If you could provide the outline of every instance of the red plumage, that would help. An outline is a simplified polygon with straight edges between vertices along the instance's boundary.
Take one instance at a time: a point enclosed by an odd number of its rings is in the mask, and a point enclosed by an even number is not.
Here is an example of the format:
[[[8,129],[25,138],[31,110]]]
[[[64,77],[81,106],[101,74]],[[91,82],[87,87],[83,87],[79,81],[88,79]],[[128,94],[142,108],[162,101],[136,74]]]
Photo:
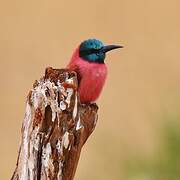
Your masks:
[[[78,76],[79,83],[79,87],[78,92],[79,90],[80,99],[81,103],[88,103],[95,102],[99,96],[103,88],[107,75],[107,68],[105,64],[103,62],[102,64],[94,62],[89,62],[82,59],[79,55],[79,46],[75,51],[67,67],[68,68],[73,71],[77,72]]]

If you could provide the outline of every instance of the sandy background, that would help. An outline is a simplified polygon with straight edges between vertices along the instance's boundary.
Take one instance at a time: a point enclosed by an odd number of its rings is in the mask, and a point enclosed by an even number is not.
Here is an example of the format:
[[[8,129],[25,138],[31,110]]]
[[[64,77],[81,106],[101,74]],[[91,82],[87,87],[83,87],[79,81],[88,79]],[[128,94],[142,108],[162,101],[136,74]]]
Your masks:
[[[179,73],[180,69],[180,13],[179,9],[180,5],[180,1],[176,0],[150,0],[152,1],[140,0],[133,1],[127,0],[95,0],[87,1],[79,0],[75,1],[55,0],[50,1],[46,0],[33,0],[29,1],[17,0],[0,0],[0,62],[1,66],[0,75],[0,111],[1,115],[0,120],[0,140],[1,144],[0,153],[0,179],[6,180],[10,179],[15,166],[20,135],[20,130],[25,108],[25,102],[26,96],[31,87],[34,80],[39,78],[44,72],[45,67],[50,66],[57,68],[65,67],[74,49],[82,40],[93,37],[100,39],[107,44],[123,44],[125,48],[108,54],[106,61],[109,68],[109,74],[107,82],[102,95],[98,101],[100,109],[99,114],[99,120],[96,130],[88,141],[83,150],[76,175],[76,180],[91,180],[108,179],[119,180],[123,175],[123,161],[129,153],[135,155],[142,155],[150,157],[153,155],[159,145],[158,134],[160,128],[163,123],[162,118],[166,113],[170,114],[178,110],[180,85],[180,77]]]

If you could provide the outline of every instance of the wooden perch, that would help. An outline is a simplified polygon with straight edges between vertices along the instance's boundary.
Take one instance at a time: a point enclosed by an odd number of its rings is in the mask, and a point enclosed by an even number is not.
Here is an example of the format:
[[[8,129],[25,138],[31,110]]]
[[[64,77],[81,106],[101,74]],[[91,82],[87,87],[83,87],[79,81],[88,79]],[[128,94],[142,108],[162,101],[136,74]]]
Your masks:
[[[82,105],[80,104],[77,91],[78,85],[76,73],[65,69],[56,70],[58,69],[46,68],[45,76],[38,81],[36,81],[28,96],[27,101],[25,116],[21,131],[22,135],[18,158],[16,168],[11,180],[73,180],[80,155],[82,147],[96,126],[97,118],[97,112],[98,108],[96,104]]]

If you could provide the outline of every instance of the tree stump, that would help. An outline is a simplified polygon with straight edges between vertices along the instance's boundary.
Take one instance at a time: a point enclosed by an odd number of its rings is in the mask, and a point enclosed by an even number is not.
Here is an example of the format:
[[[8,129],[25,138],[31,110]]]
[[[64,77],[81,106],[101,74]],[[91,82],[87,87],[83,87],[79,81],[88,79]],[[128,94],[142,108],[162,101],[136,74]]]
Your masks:
[[[79,101],[77,89],[78,89],[78,83],[76,73],[65,69],[59,69],[47,68],[44,77],[34,83],[33,89],[29,93],[27,101],[25,116],[21,131],[22,135],[18,158],[16,168],[11,179],[16,180],[73,180],[82,148],[87,139],[93,131],[96,125],[97,119],[97,112],[98,108],[96,104],[90,104],[82,105]]]

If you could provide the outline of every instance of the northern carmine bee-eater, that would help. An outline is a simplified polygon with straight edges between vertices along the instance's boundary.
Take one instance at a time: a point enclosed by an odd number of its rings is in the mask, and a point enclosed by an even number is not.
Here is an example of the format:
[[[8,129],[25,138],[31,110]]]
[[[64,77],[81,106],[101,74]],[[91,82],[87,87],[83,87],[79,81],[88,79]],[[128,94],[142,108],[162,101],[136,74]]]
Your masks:
[[[81,103],[91,103],[96,101],[100,94],[104,85],[107,75],[107,67],[105,63],[104,62],[106,55],[106,53],[114,49],[121,48],[124,46],[114,45],[105,45],[100,41],[96,39],[89,39],[84,41],[77,47],[77,48],[73,54],[73,55],[67,67],[67,68],[76,72],[78,76],[79,88],[78,90],[80,98]]]

